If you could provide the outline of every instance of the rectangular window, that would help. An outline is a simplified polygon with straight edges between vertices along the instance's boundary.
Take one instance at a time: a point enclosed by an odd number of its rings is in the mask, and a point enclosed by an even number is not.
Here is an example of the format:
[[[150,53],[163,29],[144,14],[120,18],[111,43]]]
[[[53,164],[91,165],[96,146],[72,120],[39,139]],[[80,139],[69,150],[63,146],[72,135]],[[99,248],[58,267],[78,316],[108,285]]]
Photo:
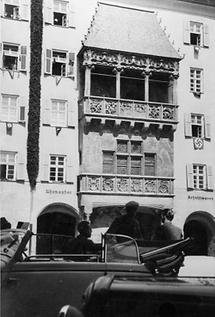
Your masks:
[[[55,155],[50,155],[50,175],[49,180],[52,182],[65,182],[65,156]]]
[[[110,151],[104,151],[103,154],[103,173],[110,173],[110,174],[114,173],[114,153]]]
[[[201,94],[203,89],[202,90],[203,85],[202,81],[203,73],[202,69],[191,68],[190,71],[190,91],[197,94]]]
[[[192,137],[197,137],[201,138],[205,135],[203,135],[204,130],[203,128],[204,124],[203,119],[203,115],[195,114],[191,114],[191,123],[192,133]]]
[[[156,172],[155,174],[155,154],[153,153],[145,153],[144,158],[144,165],[145,175],[150,176],[155,176]]]
[[[193,175],[194,189],[206,189],[206,166],[204,165],[193,164]]]
[[[3,95],[2,96],[1,113],[1,119],[2,121],[13,122],[17,122],[18,117],[17,114],[17,102],[18,96],[10,95],[5,95],[7,94]]]
[[[141,175],[141,157],[137,156],[139,157],[132,156],[131,159],[131,175]]]
[[[128,141],[121,140],[117,140],[117,152],[120,153],[128,153]]]
[[[128,174],[128,158],[127,156],[117,155],[117,174]]]
[[[51,107],[51,125],[54,126],[61,127],[66,126],[67,120],[67,110],[66,101],[62,100],[52,100]]]
[[[66,69],[67,57],[67,53],[62,51],[53,50],[52,53],[52,75],[62,76],[66,76]]]
[[[203,25],[202,23],[194,22],[191,21],[190,24],[190,43],[191,45],[202,46],[203,42]]]
[[[20,16],[19,15],[20,8],[19,7],[19,1],[17,0],[10,1],[6,0],[4,6],[4,17],[11,19],[19,19]]]
[[[8,44],[3,44],[3,68],[11,70],[17,70],[18,68],[18,63],[19,47],[18,45]]]
[[[53,20],[53,24],[55,25],[62,26],[66,27],[68,24],[68,3],[65,1],[58,0],[54,0],[54,5]]]
[[[207,24],[205,22],[204,24],[199,22],[193,21],[184,21],[184,43],[186,44],[193,45],[195,47],[201,48],[199,47],[209,47],[209,28]],[[197,53],[199,50],[194,49]]]
[[[0,151],[0,178],[2,181],[7,180],[14,180],[15,178],[15,165],[16,161],[15,160],[16,154],[17,153],[13,152]]]
[[[156,153],[143,153],[142,145],[142,141],[118,140],[117,141],[116,151],[103,151],[103,173],[130,175],[139,175],[156,176]],[[145,161],[144,166],[142,165]]]

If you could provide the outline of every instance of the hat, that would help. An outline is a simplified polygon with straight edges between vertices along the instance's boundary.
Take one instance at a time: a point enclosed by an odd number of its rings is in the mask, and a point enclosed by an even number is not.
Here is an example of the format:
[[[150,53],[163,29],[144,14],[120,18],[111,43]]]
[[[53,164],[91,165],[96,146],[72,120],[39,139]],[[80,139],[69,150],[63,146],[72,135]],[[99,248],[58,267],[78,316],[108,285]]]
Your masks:
[[[139,207],[139,203],[138,203],[135,201],[130,201],[125,205],[125,209],[128,210],[135,210]]]

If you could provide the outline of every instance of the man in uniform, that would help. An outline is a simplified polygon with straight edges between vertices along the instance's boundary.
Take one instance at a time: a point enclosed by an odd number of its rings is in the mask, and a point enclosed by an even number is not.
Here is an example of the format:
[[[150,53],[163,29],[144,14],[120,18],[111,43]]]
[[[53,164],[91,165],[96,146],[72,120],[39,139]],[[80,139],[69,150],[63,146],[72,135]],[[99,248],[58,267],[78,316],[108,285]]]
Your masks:
[[[114,234],[120,234],[129,236],[135,239],[143,239],[142,235],[139,222],[136,217],[137,210],[139,206],[138,202],[133,201],[129,201],[125,206],[125,208],[126,214],[118,217],[113,221],[108,230],[107,233]]]

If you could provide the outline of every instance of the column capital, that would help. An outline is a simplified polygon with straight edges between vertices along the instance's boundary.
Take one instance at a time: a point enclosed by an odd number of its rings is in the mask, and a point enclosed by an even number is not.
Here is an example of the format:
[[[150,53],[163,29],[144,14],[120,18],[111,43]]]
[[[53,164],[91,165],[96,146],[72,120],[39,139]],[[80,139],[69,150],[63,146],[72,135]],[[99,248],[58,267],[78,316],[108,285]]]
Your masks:
[[[124,68],[120,66],[117,66],[113,68],[113,72],[114,74],[119,73],[123,73],[124,72]]]
[[[179,77],[179,72],[174,72],[170,74],[169,79],[173,81],[178,79]]]
[[[148,69],[144,70],[141,74],[144,78],[146,77],[150,77],[152,75],[152,71]]]

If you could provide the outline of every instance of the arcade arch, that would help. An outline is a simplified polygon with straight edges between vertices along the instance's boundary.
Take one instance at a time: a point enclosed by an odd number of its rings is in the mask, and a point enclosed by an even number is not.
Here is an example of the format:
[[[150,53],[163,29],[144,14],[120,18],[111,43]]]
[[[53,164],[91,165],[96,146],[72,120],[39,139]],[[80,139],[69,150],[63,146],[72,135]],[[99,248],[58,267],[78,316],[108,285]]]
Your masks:
[[[37,233],[38,237],[37,246],[37,253],[44,253],[54,251],[50,249],[53,244],[53,238],[55,235],[70,236],[75,236],[76,225],[80,218],[78,211],[74,208],[66,204],[60,203],[56,203],[46,206],[40,214],[37,219]],[[59,246],[63,243],[56,236],[55,243],[55,249],[59,249]],[[52,241],[48,241],[51,239],[52,236]]]
[[[213,252],[215,252],[214,247],[215,249],[215,243],[213,242],[215,238],[215,219],[210,213],[203,211],[198,211],[191,213],[187,218],[184,225],[184,234],[185,238],[189,236],[190,236],[194,237],[196,242],[193,247],[192,250],[190,250],[189,254],[196,255],[214,255]]]

